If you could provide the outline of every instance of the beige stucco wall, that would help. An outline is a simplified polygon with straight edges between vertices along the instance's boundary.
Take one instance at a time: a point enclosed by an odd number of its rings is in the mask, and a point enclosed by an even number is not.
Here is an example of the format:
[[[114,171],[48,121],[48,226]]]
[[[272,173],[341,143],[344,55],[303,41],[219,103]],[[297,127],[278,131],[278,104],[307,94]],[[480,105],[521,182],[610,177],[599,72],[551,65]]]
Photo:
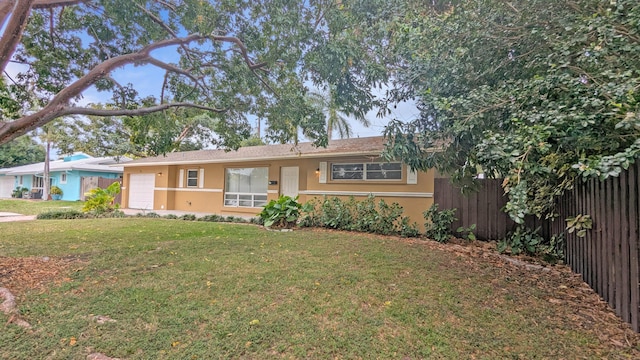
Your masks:
[[[269,169],[268,180],[277,182],[277,184],[268,186],[268,199],[277,199],[281,191],[280,171],[282,167],[299,166],[299,180],[300,202],[305,202],[313,198],[322,198],[324,194],[346,198],[352,192],[361,193],[356,199],[364,199],[369,192],[386,193],[375,197],[384,197],[388,203],[396,202],[403,206],[405,214],[422,226],[423,221],[422,212],[430,207],[433,202],[434,180],[434,171],[422,172],[418,173],[417,184],[407,184],[407,167],[403,165],[403,176],[401,180],[385,181],[332,180],[328,173],[326,183],[319,183],[320,175],[317,171],[321,162],[326,162],[328,172],[332,163],[365,162],[380,161],[369,157],[345,157],[341,158],[323,158],[212,164],[125,167],[124,174],[123,207],[128,207],[128,187],[131,174],[142,173],[155,173],[154,211],[162,209],[212,213],[228,215],[233,214],[258,214],[262,208],[224,207],[223,202],[226,168],[265,167]],[[204,169],[204,186],[200,188],[179,187],[179,175],[182,168],[185,185],[187,170],[197,170]]]

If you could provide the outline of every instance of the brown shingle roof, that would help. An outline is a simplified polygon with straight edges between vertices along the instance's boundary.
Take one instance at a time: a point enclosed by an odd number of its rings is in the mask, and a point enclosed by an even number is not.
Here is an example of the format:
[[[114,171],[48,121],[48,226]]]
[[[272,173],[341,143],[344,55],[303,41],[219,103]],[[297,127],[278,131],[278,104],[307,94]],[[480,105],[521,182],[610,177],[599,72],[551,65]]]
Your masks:
[[[336,140],[331,140],[329,145],[325,148],[321,147],[313,147],[311,142],[300,143],[296,146],[289,144],[283,144],[243,147],[236,151],[212,150],[205,150],[169,153],[163,156],[140,159],[121,164],[123,167],[177,164],[239,162],[248,161],[302,158],[323,157],[330,157],[350,155],[379,155],[384,148],[384,137],[367,137]]]

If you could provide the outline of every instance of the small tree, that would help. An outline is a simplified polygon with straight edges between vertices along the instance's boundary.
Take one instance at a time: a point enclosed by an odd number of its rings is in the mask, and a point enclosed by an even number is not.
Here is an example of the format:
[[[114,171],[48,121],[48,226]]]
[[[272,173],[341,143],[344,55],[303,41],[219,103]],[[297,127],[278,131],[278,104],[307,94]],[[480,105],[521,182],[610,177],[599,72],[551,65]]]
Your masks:
[[[119,209],[119,204],[115,203],[115,198],[121,191],[119,182],[115,182],[105,189],[99,187],[91,190],[85,194],[88,197],[82,209],[83,212],[92,212],[96,214],[100,214],[108,212],[112,212]]]

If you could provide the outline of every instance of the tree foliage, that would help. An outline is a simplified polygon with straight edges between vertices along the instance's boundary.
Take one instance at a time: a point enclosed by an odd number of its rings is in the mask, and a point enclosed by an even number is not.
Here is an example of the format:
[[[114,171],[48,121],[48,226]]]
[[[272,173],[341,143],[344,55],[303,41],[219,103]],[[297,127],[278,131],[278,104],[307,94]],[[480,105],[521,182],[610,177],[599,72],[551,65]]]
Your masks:
[[[352,129],[350,123],[350,119],[337,106],[336,100],[332,97],[331,92],[324,94],[316,92],[311,92],[309,95],[310,102],[325,115],[326,121],[326,130],[329,140],[331,139],[334,132],[337,132],[339,137],[342,139],[351,137],[352,133]],[[353,115],[354,120],[358,121],[365,127],[370,127],[370,122],[363,114]]]
[[[305,81],[310,81],[317,87],[334,89],[337,105],[347,113],[361,115],[372,109],[375,104],[371,89],[386,80],[387,72],[377,52],[362,51],[361,43],[383,34],[363,31],[369,14],[383,10],[382,2],[321,0],[310,2],[287,0],[250,1],[246,0],[212,1],[188,0],[153,1],[149,0],[9,0],[0,3],[0,24],[4,25],[0,41],[0,69],[6,70],[8,63],[18,64],[19,74],[0,83],[0,105],[3,111],[0,126],[0,144],[60,117],[78,115],[107,117],[124,116],[138,118],[155,113],[164,115],[150,120],[168,126],[173,119],[168,110],[176,108],[197,109],[207,113],[217,142],[223,146],[238,147],[241,137],[248,137],[248,116],[256,116],[267,121],[267,138],[279,142],[295,141],[298,128],[318,145],[327,144],[324,116],[307,102]],[[163,84],[155,99],[148,98],[135,83],[126,83],[113,77],[114,69],[156,67],[165,72]],[[110,93],[113,101],[103,108],[82,106],[79,100],[89,87]]]
[[[481,171],[490,177],[505,178],[503,185],[510,200],[506,210],[516,222],[522,223],[526,214],[551,216],[555,197],[572,186],[576,178],[582,176],[615,176],[634,160],[639,150],[640,108],[640,5],[634,0],[600,1],[593,0],[525,1],[474,0],[445,2],[428,5],[415,1],[407,1],[403,16],[396,22],[390,42],[394,44],[399,66],[390,101],[417,99],[421,117],[409,123],[391,122],[385,133],[390,140],[387,156],[405,159],[412,167],[420,169],[436,167],[463,186],[472,186],[473,178]]]
[[[6,168],[30,164],[44,161],[45,153],[43,146],[39,144],[31,138],[27,136],[22,136],[9,143],[0,145],[0,168]]]

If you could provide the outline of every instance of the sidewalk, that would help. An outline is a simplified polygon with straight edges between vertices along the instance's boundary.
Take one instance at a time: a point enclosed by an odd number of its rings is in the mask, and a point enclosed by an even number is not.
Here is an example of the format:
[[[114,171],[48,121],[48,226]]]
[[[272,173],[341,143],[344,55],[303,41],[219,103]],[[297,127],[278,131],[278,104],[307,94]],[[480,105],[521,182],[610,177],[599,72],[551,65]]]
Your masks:
[[[0,212],[0,222],[5,222],[26,221],[36,220],[36,215],[24,215],[16,213],[6,212]]]

